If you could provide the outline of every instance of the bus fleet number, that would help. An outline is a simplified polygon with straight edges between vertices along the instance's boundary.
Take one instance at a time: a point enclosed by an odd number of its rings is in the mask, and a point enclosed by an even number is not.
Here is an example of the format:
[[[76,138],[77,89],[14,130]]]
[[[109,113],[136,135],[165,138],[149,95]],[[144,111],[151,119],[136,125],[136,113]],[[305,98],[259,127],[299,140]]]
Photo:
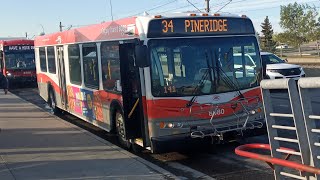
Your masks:
[[[223,109],[217,108],[219,109],[217,109],[214,111],[209,111],[209,116],[215,116],[224,115],[225,114],[225,110]]]
[[[162,21],[163,27],[162,32],[164,33],[168,33],[170,30],[170,32],[174,32],[174,30],[173,21],[171,20],[164,20]]]

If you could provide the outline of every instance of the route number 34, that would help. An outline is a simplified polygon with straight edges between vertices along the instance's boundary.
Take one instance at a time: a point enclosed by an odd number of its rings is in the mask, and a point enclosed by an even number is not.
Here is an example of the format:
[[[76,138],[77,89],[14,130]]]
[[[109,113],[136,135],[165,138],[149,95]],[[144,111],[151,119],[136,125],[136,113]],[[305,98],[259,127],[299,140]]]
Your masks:
[[[163,27],[162,31],[163,33],[174,32],[174,30],[173,21],[171,20],[163,20],[162,23]]]

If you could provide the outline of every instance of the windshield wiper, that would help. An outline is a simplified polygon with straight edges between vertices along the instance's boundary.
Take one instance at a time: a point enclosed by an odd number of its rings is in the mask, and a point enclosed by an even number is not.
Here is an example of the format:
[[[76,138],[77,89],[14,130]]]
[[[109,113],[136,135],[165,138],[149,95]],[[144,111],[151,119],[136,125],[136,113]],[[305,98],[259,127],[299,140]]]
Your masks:
[[[210,77],[209,78],[211,82],[213,82],[212,77],[212,71],[211,73],[212,67],[210,65],[209,61],[208,54],[209,53],[205,52],[206,61],[208,69],[206,71],[202,76],[200,80],[197,84],[195,88],[193,89],[192,93],[193,97],[190,100],[186,105],[186,107],[191,107],[193,104],[197,96],[195,93],[198,91],[199,87],[203,86],[204,83],[207,78],[208,74],[209,74]]]
[[[217,55],[215,50],[214,52],[214,56],[213,56],[215,59],[216,60],[215,69],[217,69],[218,76],[219,76],[218,78],[222,77],[220,78],[225,82],[228,87],[232,89],[237,91],[240,98],[244,98],[244,96],[240,90],[239,85],[239,83],[235,77],[235,80],[238,85],[237,85],[231,80],[220,66],[220,64],[219,66],[220,59],[218,63],[218,60]],[[220,71],[221,73],[223,76],[220,76]],[[211,50],[210,52],[212,53]],[[216,84],[218,84],[217,82]],[[212,60],[213,62],[213,59]]]

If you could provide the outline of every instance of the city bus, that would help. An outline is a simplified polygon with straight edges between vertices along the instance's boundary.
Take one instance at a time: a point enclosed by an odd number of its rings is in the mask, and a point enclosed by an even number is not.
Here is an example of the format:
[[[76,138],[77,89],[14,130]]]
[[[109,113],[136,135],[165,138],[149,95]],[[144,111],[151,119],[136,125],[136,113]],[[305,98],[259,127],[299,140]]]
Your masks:
[[[68,112],[106,131],[116,133],[121,145],[126,148],[141,147],[148,149],[155,153],[173,151],[180,148],[186,148],[190,145],[199,143],[217,143],[245,136],[256,134],[265,128],[265,123],[262,110],[262,100],[259,85],[262,75],[261,59],[256,34],[251,20],[245,16],[240,16],[198,13],[179,13],[164,15],[151,15],[132,17],[40,36],[35,39],[35,50],[38,88],[40,96],[51,106],[54,113]],[[255,63],[248,62],[248,55]]]
[[[16,39],[12,40],[0,40],[0,70],[3,75],[7,77],[10,85],[14,85],[24,83],[36,82],[36,70],[35,66],[34,45],[34,40],[20,39]]]

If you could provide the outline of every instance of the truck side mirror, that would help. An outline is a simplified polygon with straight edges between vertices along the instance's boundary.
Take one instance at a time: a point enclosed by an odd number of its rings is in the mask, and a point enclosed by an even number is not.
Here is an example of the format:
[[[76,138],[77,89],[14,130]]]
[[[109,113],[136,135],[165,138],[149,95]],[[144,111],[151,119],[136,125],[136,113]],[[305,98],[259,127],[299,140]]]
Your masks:
[[[145,45],[137,45],[135,48],[136,61],[135,62],[137,66],[141,68],[150,66],[150,61],[149,63],[148,55],[147,46]]]

